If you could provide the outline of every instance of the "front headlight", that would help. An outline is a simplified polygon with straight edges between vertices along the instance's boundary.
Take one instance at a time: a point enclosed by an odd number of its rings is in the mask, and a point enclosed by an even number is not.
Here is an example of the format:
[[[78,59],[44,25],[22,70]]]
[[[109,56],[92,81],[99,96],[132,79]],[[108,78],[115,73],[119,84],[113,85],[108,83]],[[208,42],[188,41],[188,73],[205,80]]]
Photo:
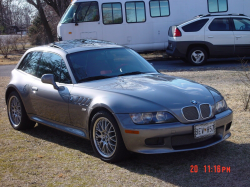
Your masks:
[[[227,105],[225,100],[224,99],[216,103],[216,114],[220,113],[226,110],[227,109]]]
[[[149,113],[134,113],[130,114],[130,116],[132,120],[135,124],[150,124],[161,123],[165,123],[178,122],[178,121],[174,116],[167,112],[151,112]]]

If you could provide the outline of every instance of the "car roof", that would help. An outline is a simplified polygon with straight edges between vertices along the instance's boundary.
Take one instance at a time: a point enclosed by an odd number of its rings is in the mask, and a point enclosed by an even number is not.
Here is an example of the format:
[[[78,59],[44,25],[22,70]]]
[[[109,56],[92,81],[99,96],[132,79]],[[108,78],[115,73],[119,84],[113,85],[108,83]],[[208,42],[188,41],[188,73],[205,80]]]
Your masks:
[[[82,39],[78,39],[76,40],[72,40],[56,42],[49,45],[51,47],[53,47],[61,49],[67,52],[68,53],[72,53],[80,51],[90,50],[106,48],[122,48],[122,46],[116,44],[111,42],[99,40],[93,40],[87,39],[89,40]]]
[[[32,48],[28,51],[36,50],[40,50],[52,51],[56,52],[55,51],[69,54],[81,51],[92,50],[98,49],[115,48],[123,48],[123,46],[118,45],[114,43],[105,41],[98,40],[94,40],[76,39],[77,40],[72,40],[56,42],[52,43],[48,45],[41,46],[33,48]]]

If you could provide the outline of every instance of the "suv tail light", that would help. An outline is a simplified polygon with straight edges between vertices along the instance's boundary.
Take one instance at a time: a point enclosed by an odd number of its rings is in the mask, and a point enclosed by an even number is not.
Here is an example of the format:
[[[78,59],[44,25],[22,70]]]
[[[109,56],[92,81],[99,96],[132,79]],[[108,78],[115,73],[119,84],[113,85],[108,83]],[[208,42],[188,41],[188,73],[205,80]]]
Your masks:
[[[174,31],[173,37],[181,37],[182,35],[180,30],[176,27]]]

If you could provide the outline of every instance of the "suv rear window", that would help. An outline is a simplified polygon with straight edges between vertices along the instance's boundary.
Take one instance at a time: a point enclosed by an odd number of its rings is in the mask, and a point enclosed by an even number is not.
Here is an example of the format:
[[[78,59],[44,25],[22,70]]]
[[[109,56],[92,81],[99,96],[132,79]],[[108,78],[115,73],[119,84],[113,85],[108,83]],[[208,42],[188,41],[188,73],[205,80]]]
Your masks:
[[[209,19],[201,19],[203,20],[199,20],[194,22],[182,27],[182,29],[186,32],[196,32],[200,30],[201,30],[202,27],[206,24]]]

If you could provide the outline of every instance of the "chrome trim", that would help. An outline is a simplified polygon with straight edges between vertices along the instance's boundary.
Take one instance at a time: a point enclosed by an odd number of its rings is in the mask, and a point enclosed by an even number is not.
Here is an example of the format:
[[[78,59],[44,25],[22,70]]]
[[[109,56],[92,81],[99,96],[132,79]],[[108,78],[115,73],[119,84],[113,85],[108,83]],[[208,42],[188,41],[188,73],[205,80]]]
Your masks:
[[[201,115],[200,112],[200,110],[196,107],[198,106],[190,105],[188,106],[186,106],[181,109],[181,112],[184,118],[185,119],[188,121],[193,122],[199,120]],[[190,120],[186,119],[185,115],[184,116],[183,109],[188,107],[195,107],[197,109],[198,113],[198,119],[192,120]]]
[[[199,116],[203,119],[207,119],[211,117],[212,115],[212,108],[210,104],[208,103],[203,103],[199,105],[200,113],[201,115]],[[208,104],[210,109],[210,113],[209,117],[205,118],[202,116],[201,107],[201,105],[205,105]]]

